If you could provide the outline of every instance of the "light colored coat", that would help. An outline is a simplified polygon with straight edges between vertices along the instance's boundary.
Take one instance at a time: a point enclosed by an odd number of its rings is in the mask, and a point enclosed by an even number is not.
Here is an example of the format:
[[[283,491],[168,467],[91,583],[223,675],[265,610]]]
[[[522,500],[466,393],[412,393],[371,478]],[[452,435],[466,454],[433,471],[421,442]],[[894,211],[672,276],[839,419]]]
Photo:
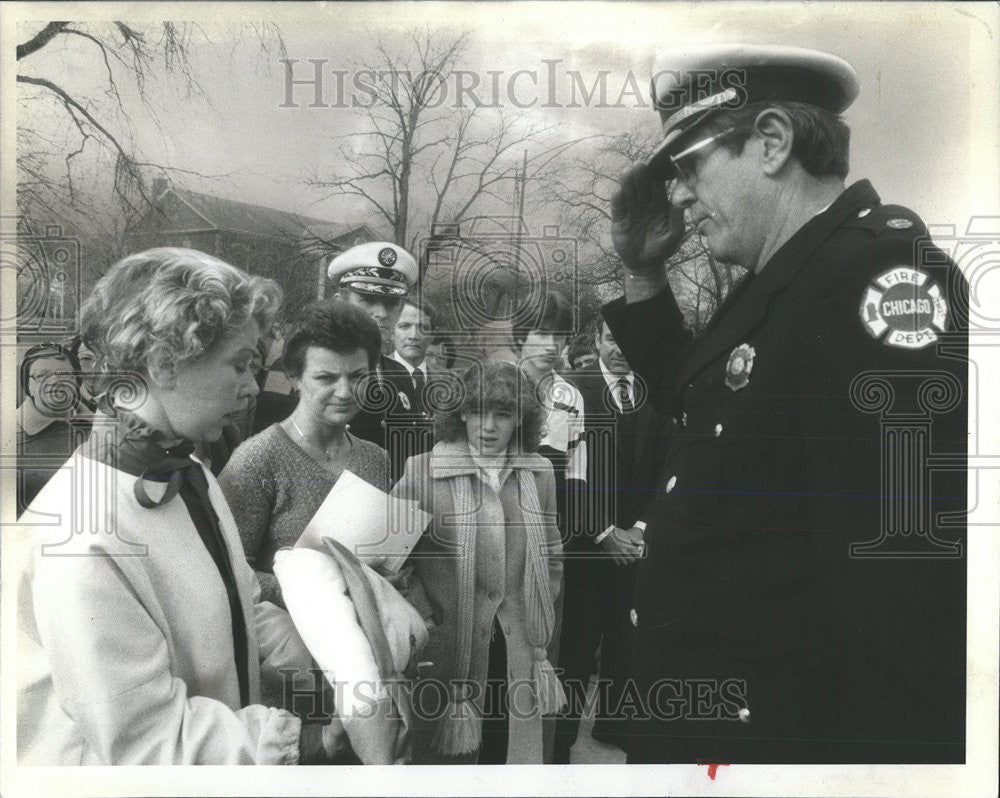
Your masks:
[[[281,699],[278,669],[308,670],[312,660],[285,612],[257,598],[260,589],[245,558],[233,518],[214,478],[206,471],[210,497],[226,542],[247,626],[250,705],[241,709],[229,605],[225,585],[180,496],[155,509],[142,509],[132,493],[136,478],[78,454],[44,487],[21,521],[37,520],[35,527],[20,527],[17,544],[17,735],[19,764],[296,764],[299,756],[300,720],[289,712],[260,702]],[[146,482],[149,493],[158,499],[163,486]]]
[[[347,554],[338,557],[332,552],[303,547],[278,549],[273,567],[289,612],[299,632],[333,690],[337,714],[353,750],[362,764],[404,764],[409,758],[409,704],[406,680],[402,673],[427,640],[427,630],[419,612],[396,591],[386,578]],[[353,588],[348,578],[353,570],[357,578],[368,582],[371,603],[356,582]]]
[[[457,637],[457,556],[455,550],[458,533],[450,480],[469,474],[479,495],[476,523],[476,552],[471,665],[468,680],[478,686],[476,705],[482,710],[494,617],[505,635],[510,712],[508,764],[542,764],[542,720],[534,701],[533,667],[537,658],[527,636],[524,594],[526,539],[515,469],[530,469],[536,480],[540,509],[546,517],[547,553],[538,553],[547,559],[550,593],[554,602],[560,591],[562,571],[560,535],[557,528],[554,480],[551,464],[539,454],[513,453],[501,474],[499,494],[483,481],[465,442],[438,442],[431,452],[411,458],[393,495],[419,501],[421,508],[433,514],[433,523],[411,555],[419,585],[409,596],[426,617],[431,615],[435,624],[422,655],[421,679],[435,679],[446,685],[457,677],[452,673]],[[470,757],[443,760],[429,751],[435,725],[422,718],[415,694],[414,762],[468,761]],[[554,634],[546,652],[552,665],[558,639]],[[433,708],[424,707],[426,714],[432,714]]]

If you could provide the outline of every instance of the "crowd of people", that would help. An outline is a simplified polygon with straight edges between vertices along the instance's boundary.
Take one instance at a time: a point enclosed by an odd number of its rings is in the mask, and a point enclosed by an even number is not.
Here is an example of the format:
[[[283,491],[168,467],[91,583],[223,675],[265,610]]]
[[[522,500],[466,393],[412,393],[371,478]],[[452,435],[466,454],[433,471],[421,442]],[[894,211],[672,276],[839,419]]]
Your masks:
[[[637,539],[621,534],[609,489],[618,473],[602,474],[601,460],[614,461],[613,417],[598,385],[591,390],[590,429],[583,394],[574,383],[585,371],[566,369],[566,345],[575,317],[566,297],[546,293],[537,318],[514,329],[510,346],[518,362],[484,359],[456,374],[449,369],[448,349],[434,331],[435,307],[416,298],[417,264],[407,251],[386,241],[350,248],[329,264],[331,294],[285,322],[279,357],[269,363],[279,299],[277,286],[198,251],[166,248],[139,253],[123,260],[97,285],[81,314],[82,334],[66,344],[36,345],[24,356],[19,503],[25,522],[66,503],[72,441],[83,442],[82,454],[135,477],[135,523],[159,524],[158,509],[178,495],[226,587],[235,649],[225,663],[240,662],[240,701],[219,673],[216,698],[238,712],[249,698],[245,661],[254,637],[242,631],[246,618],[264,615],[278,628],[286,606],[275,570],[275,554],[297,542],[345,470],[390,495],[415,501],[434,518],[401,575],[386,575],[422,614],[431,633],[412,689],[418,706],[432,685],[474,684],[474,689],[449,688],[449,708],[437,719],[416,713],[405,757],[423,763],[566,763],[604,629],[604,664],[623,659],[628,581],[611,573],[638,558]],[[628,421],[637,406],[616,381],[635,380],[605,325],[589,338],[615,388],[614,410]],[[580,612],[594,593],[586,583],[596,573],[616,597],[599,625]],[[107,761],[110,750],[88,750],[75,723],[65,730],[83,761]],[[44,619],[35,616],[32,637],[39,651],[71,642],[47,637]],[[556,734],[554,719],[569,695],[576,720]],[[47,560],[39,558],[32,576],[35,591],[48,575]],[[48,465],[36,457],[48,437],[58,441]],[[149,500],[147,484],[166,480],[166,493]],[[199,296],[213,280],[226,286],[219,297]],[[574,667],[555,671],[561,643]],[[332,761],[350,761],[353,753],[337,743]],[[117,537],[137,541],[142,535],[118,525]],[[165,679],[189,664],[168,659]],[[302,674],[309,672],[308,652],[297,651]],[[204,756],[172,747],[170,757]],[[183,721],[175,707],[163,706],[174,723]],[[647,425],[643,438],[656,438],[656,423]],[[587,556],[610,551],[615,561]],[[273,683],[262,694],[281,698]],[[617,534],[593,540],[606,527]],[[245,588],[247,567],[256,584]],[[106,732],[129,736],[125,726]],[[161,731],[174,733],[166,717]]]
[[[397,243],[371,241],[338,254],[328,265],[327,295],[275,329],[282,298],[277,285],[198,251],[163,247],[126,257],[101,278],[81,310],[78,338],[31,347],[21,366],[18,585],[18,749],[21,762],[45,764],[260,763],[568,764],[593,676],[597,674],[595,738],[626,750],[629,762],[955,762],[964,759],[964,525],[889,536],[898,556],[865,557],[857,545],[885,531],[881,419],[854,402],[858,373],[937,374],[961,395],[951,404],[919,387],[897,397],[908,409],[934,404],[936,445],[963,452],[965,364],[927,345],[941,336],[962,345],[962,282],[946,258],[913,265],[914,242],[927,231],[910,210],[882,204],[866,181],[845,189],[847,129],[838,117],[857,92],[853,69],[832,55],[780,48],[729,45],[666,55],[653,80],[665,141],[649,161],[628,169],[610,208],[626,293],[606,306],[591,330],[576,329],[569,299],[547,291],[532,318],[516,317],[500,353],[458,367],[453,343],[435,327],[438,310],[420,298],[418,261]],[[296,627],[277,566],[348,472],[389,497],[418,506],[431,519],[401,568],[373,567],[329,544],[364,633],[362,649],[387,682],[377,700],[394,712],[394,725],[364,725],[328,695],[345,675],[322,672]],[[683,237],[685,211],[716,257],[749,270],[706,330],[694,338],[684,323],[663,268]],[[861,299],[899,289],[928,292],[933,313],[865,315]],[[747,96],[734,108],[731,89],[701,78],[724,65],[742,67]],[[417,634],[396,635],[388,594],[424,621]],[[934,491],[953,516],[965,506],[963,487],[942,477]],[[329,624],[331,644],[355,639],[348,628]]]

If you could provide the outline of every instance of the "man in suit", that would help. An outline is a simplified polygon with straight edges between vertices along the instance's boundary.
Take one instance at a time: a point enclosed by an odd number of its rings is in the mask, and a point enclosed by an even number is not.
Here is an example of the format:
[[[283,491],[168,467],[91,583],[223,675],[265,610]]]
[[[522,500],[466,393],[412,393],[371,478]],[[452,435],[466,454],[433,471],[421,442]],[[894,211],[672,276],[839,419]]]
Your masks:
[[[409,398],[410,409],[406,416],[409,422],[409,432],[405,435],[406,458],[431,450],[433,443],[433,430],[434,394],[432,385],[437,368],[429,365],[427,353],[435,328],[436,310],[431,303],[411,296],[405,300],[394,330],[392,359],[404,367],[408,375],[409,380],[400,380],[400,387]],[[402,423],[403,417],[401,413],[396,420]]]
[[[554,763],[570,763],[570,749],[577,737],[584,698],[599,648],[600,656],[596,719],[592,733],[593,738],[625,748],[626,738],[625,694],[631,641],[629,615],[636,560],[643,554],[644,511],[655,487],[665,430],[661,417],[647,401],[645,388],[629,366],[607,325],[599,318],[596,335],[590,337],[599,359],[590,370],[576,371],[570,376],[583,398],[587,452],[587,520],[580,528],[593,530],[593,536],[575,536],[565,546],[563,623],[560,641],[560,660],[569,707],[557,724]]]
[[[404,302],[393,333],[393,351],[390,357],[405,368],[410,378],[409,392],[414,411],[422,414],[426,412],[424,392],[432,370],[428,363],[427,355],[428,347],[434,334],[436,311],[432,303],[408,297]]]
[[[359,402],[362,408],[348,427],[351,433],[385,448],[389,456],[392,482],[399,481],[407,457],[411,455],[414,435],[414,389],[408,370],[399,362],[387,356],[393,346],[393,334],[403,308],[405,298],[418,282],[418,266],[412,255],[397,245],[386,242],[368,242],[351,248],[333,258],[329,264],[327,273],[337,299],[359,307],[369,314],[378,326],[383,340],[383,353],[374,371],[360,388]]]
[[[656,61],[653,86],[665,138],[650,160],[627,169],[612,203],[612,236],[625,271],[625,297],[605,307],[603,317],[654,400],[678,425],[665,454],[666,479],[647,515],[646,557],[638,567],[633,609],[635,678],[644,706],[629,735],[629,762],[806,763],[959,763],[965,761],[967,283],[911,210],[884,204],[867,180],[846,187],[849,130],[839,116],[859,93],[854,69],[837,56],[798,48],[729,44],[675,49]],[[714,258],[748,270],[704,331],[687,347],[680,346],[683,320],[663,268],[684,235],[685,211]]]

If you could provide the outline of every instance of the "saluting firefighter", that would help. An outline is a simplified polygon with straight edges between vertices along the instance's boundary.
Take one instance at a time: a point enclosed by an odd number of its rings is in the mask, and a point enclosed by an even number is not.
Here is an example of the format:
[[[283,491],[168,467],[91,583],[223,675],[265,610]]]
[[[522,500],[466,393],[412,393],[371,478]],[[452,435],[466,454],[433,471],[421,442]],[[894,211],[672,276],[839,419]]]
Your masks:
[[[647,515],[646,556],[639,567],[631,618],[635,634],[633,673],[643,708],[629,735],[629,762],[957,763],[965,757],[966,489],[967,285],[955,266],[929,240],[926,225],[909,209],[885,204],[865,179],[847,186],[849,129],[840,117],[860,91],[853,67],[832,54],[786,47],[728,44],[674,49],[656,61],[652,86],[665,137],[648,162],[627,169],[612,203],[614,242],[625,269],[625,296],[604,308],[604,317],[629,363],[646,380],[654,404],[674,417],[663,486]],[[748,269],[705,330],[687,345],[680,313],[663,268],[685,234],[684,214],[716,260]],[[929,469],[929,455],[951,455],[952,468]]]
[[[401,247],[388,242],[369,242],[351,248],[333,258],[326,273],[337,298],[362,309],[376,322],[383,340],[383,352],[370,378],[359,390],[362,409],[350,424],[351,433],[385,448],[389,456],[392,482],[399,480],[406,459],[425,450],[432,424],[430,418],[417,409],[422,406],[422,399],[414,395],[414,384],[406,367],[388,355],[393,351],[393,336],[407,297],[418,281],[418,265],[413,256]]]

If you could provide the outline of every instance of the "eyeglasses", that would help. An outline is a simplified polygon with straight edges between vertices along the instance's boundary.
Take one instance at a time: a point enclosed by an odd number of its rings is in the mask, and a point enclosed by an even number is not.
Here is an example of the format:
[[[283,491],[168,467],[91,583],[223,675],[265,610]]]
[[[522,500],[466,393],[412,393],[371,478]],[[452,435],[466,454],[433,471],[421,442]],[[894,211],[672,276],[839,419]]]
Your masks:
[[[677,173],[677,178],[690,186],[696,182],[698,161],[696,159],[685,165],[682,161],[720,139],[729,135],[736,131],[737,127],[731,127],[697,142],[678,153],[668,156]]]

